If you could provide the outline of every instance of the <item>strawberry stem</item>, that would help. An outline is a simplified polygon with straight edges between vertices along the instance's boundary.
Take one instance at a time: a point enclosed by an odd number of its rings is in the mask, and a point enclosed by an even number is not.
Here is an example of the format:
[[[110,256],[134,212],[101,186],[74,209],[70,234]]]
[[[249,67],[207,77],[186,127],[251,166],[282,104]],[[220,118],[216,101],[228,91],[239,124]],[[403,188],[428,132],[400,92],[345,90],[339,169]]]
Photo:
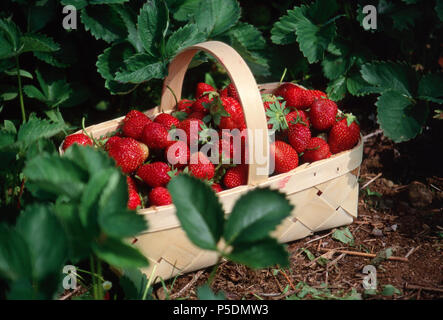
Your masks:
[[[287,72],[287,68],[285,68],[283,72],[282,77],[280,79],[279,84],[281,85],[285,76]]]

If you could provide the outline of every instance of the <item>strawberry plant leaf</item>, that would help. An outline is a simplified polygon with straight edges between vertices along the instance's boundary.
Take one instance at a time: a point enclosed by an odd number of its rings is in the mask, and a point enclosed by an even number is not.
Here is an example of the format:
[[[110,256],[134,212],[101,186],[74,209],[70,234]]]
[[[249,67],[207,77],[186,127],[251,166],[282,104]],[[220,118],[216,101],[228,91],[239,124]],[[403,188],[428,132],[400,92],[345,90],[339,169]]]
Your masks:
[[[124,292],[126,300],[142,300],[144,293],[146,287],[148,282],[146,275],[139,270],[135,268],[127,268],[122,271],[122,275],[119,281],[120,285]]]
[[[168,29],[169,23],[169,13],[165,1],[159,0],[148,0],[141,9],[138,18],[138,33],[144,48],[149,55],[155,57],[162,56],[162,44],[164,44],[164,38]]]
[[[326,87],[326,92],[329,98],[330,99],[334,101],[339,101],[343,99],[347,91],[347,80],[345,76],[340,76],[340,77],[334,80],[329,83],[327,89]]]
[[[211,188],[202,181],[188,175],[180,174],[169,181],[168,188],[174,204],[176,208],[176,213],[182,227],[191,241],[197,246],[203,249],[212,250],[217,250],[217,244],[220,239],[223,232],[224,220],[224,215],[222,207],[217,197]]]
[[[412,98],[413,87],[413,83],[416,83],[415,74],[411,68],[404,64],[388,62],[377,62],[379,61],[365,64],[361,68],[361,74],[364,80],[377,89],[373,92],[379,93],[381,88],[382,91],[390,90],[394,90],[407,96]]]
[[[225,294],[221,291],[219,291],[216,295],[209,286],[208,284],[205,284],[197,288],[197,295],[199,300],[226,300]]]
[[[239,23],[229,30],[228,35],[237,39],[243,46],[249,50],[266,50],[266,42],[261,32],[256,28],[252,25],[243,22],[239,22]]]
[[[238,244],[234,245],[234,250],[226,256],[234,262],[244,264],[254,269],[271,267],[277,264],[283,267],[289,266],[289,256],[287,251],[284,246],[280,244],[274,239],[267,237],[258,241]]]
[[[173,18],[178,21],[186,21],[190,20],[198,9],[202,0],[186,0],[182,1],[179,2],[182,2],[179,6],[175,11],[173,15]],[[170,6],[169,4],[168,2],[168,6]]]
[[[27,207],[20,215],[17,221],[16,228],[26,242],[28,246],[33,267],[32,277],[38,281],[48,280],[47,277],[51,277],[60,272],[67,257],[67,241],[61,225],[54,212],[52,206],[41,204],[34,204]]]
[[[101,242],[92,242],[92,248],[95,254],[101,259],[113,266],[120,268],[132,268],[147,267],[149,264],[147,258],[134,247],[119,240],[109,237]]]
[[[240,18],[241,12],[239,4],[236,0],[206,0],[200,2],[198,8],[195,12],[194,18],[199,30],[205,34],[208,38],[212,38],[221,34],[228,30],[235,25],[236,25]]]
[[[345,244],[348,244],[352,246],[354,243],[354,238],[352,234],[349,229],[349,228],[345,227],[347,228],[339,229],[335,230],[332,235],[332,238],[341,242]]]
[[[334,80],[343,75],[348,71],[351,66],[351,60],[346,57],[337,57],[328,55],[325,58],[321,63],[323,68],[323,72],[326,78],[330,80]]]
[[[290,215],[293,207],[286,198],[284,194],[274,190],[260,188],[249,192],[241,197],[236,203],[227,221],[224,233],[224,239],[230,244],[235,245],[241,243],[248,243],[262,239],[268,236],[269,232],[273,230],[280,224],[283,219]]]
[[[388,296],[390,297],[394,295],[395,294],[401,294],[401,291],[392,285],[388,284],[389,285],[385,285],[381,294],[384,296]]]
[[[0,226],[0,274],[2,278],[14,281],[23,278],[29,278],[32,274],[32,265],[30,253],[27,243],[20,233],[3,223]]]
[[[252,51],[247,48],[243,43],[234,36],[231,36],[231,44],[234,49],[239,53],[248,64],[254,74],[262,76],[267,76],[270,74],[269,69],[268,60],[264,56],[263,51]]]
[[[119,15],[126,27],[128,34],[127,39],[130,44],[135,48],[137,52],[143,52],[143,46],[137,30],[137,16],[135,12],[128,6],[118,5],[114,5],[113,8]]]
[[[85,27],[86,31],[89,31],[97,40],[101,39],[109,43],[121,39],[125,39],[127,35],[126,27],[119,14],[110,6],[105,5],[101,6],[88,6],[81,11],[80,18]]]
[[[156,59],[145,53],[140,53],[132,56],[126,59],[124,68],[121,69],[121,71],[116,72],[115,79],[117,81],[128,83],[141,83],[153,79],[162,79],[166,74],[166,67],[164,62]]]
[[[439,21],[443,21],[443,0],[436,0],[436,3],[435,10],[439,19],[441,20]]]
[[[17,138],[17,142],[23,149],[27,149],[26,148],[40,139],[46,139],[51,137],[57,134],[66,128],[66,124],[58,122],[53,122],[46,119],[40,119],[35,116],[35,114],[31,114],[27,122],[21,125],[18,132]]]
[[[427,74],[422,77],[418,85],[418,92],[419,98],[424,100],[434,102],[439,104],[443,104],[443,73],[436,73],[434,74]]]
[[[9,70],[5,70],[4,73],[9,76],[13,76],[16,77],[19,73],[21,77],[27,77],[25,78],[33,79],[33,77],[31,73],[25,70],[21,69],[17,71],[17,69],[13,69]]]
[[[318,61],[323,57],[325,49],[326,50],[336,34],[336,26],[333,18],[331,19],[338,9],[337,3],[333,0],[318,0],[309,6],[303,5],[299,7],[295,6],[292,10],[289,10],[287,15],[281,17],[279,21],[275,23],[271,31],[271,40],[276,44],[289,44],[297,41],[304,56],[308,59],[309,63],[313,63]],[[323,9],[328,7],[328,11]]]
[[[88,5],[88,0],[61,0],[61,4],[65,6],[67,5],[71,5],[75,7],[77,11],[82,9]]]
[[[130,1],[128,0],[89,0],[89,4],[93,5],[108,4],[120,4]]]
[[[167,59],[171,59],[182,49],[195,44],[205,41],[206,39],[205,35],[201,32],[199,32],[197,26],[194,24],[188,24],[183,27],[175,31],[169,38],[166,44],[165,51],[165,55]]]
[[[47,36],[42,34],[35,33],[33,34],[26,34],[22,36],[23,47],[20,53],[29,52],[53,52],[59,50],[60,46],[56,43],[55,43],[53,39]]]
[[[350,75],[348,75],[346,83],[347,89],[349,93],[355,96],[362,96],[363,94],[362,89],[369,86],[369,85],[362,77],[360,73],[355,72],[351,72]]]
[[[421,13],[419,8],[415,7],[407,7],[400,9],[396,10],[390,14],[391,17],[393,21],[393,25],[394,29],[396,29],[400,31],[408,30],[412,28],[415,24],[415,20],[420,17]]]
[[[23,44],[21,40],[21,33],[17,25],[13,21],[6,19],[0,19],[0,59],[12,57],[18,54],[22,48]]]
[[[378,98],[376,104],[378,113],[377,120],[384,132],[384,134],[395,142],[400,142],[412,139],[420,133],[428,115],[428,109],[425,105],[417,104],[410,98],[396,91],[390,90],[383,93]]]

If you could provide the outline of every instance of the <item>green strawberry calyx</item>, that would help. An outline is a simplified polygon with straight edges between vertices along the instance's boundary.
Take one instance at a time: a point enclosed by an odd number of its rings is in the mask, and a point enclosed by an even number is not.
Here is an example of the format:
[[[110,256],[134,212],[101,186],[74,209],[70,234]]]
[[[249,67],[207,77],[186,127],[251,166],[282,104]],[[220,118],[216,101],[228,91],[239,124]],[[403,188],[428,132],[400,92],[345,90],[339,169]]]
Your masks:
[[[286,119],[286,115],[290,112],[289,111],[285,106],[286,102],[281,103],[278,101],[276,101],[269,105],[269,109],[266,112],[266,114],[269,118],[268,123],[272,125],[272,129],[279,131],[285,130],[289,127]]]

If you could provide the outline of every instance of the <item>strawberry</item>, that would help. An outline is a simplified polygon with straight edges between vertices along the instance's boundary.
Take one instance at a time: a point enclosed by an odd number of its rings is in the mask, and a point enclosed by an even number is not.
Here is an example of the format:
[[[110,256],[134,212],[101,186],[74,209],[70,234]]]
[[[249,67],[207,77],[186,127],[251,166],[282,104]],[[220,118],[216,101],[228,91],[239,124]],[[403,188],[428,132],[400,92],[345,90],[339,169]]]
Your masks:
[[[278,174],[290,171],[294,169],[298,166],[298,156],[296,151],[292,147],[292,146],[282,141],[276,141],[271,144],[270,151],[271,156],[275,163],[275,167],[274,171]]]
[[[325,98],[327,98],[326,92],[325,94],[323,91],[317,90],[309,90],[311,95],[312,96],[314,97],[314,101],[318,99]]]
[[[197,84],[195,96],[197,100],[199,98],[206,92],[216,92],[216,90],[211,85],[201,82]]]
[[[142,137],[142,141],[150,148],[158,150],[165,148],[173,142],[172,140],[169,140],[169,136],[167,128],[162,125],[161,123],[151,122],[146,125],[143,130]]]
[[[329,143],[330,151],[334,154],[350,149],[356,145],[360,137],[360,128],[356,121],[356,117],[351,114],[346,114],[344,119],[341,120],[334,124],[329,134],[328,143]]]
[[[189,114],[188,119],[196,119],[203,120],[203,119],[206,115],[206,113],[199,111],[193,111],[193,112]]]
[[[204,106],[208,106],[213,99],[214,98],[211,98],[207,95],[203,95],[194,102],[191,107],[192,112],[198,112],[205,113],[205,114],[209,113],[209,109],[208,109]]]
[[[272,94],[262,94],[262,99],[265,111],[267,111],[270,107],[270,105],[274,103],[279,101],[279,99],[276,95]]]
[[[165,113],[159,113],[154,120],[154,122],[161,124],[168,130],[172,129],[173,126],[177,127],[177,126],[180,122],[177,118],[169,114]]]
[[[226,90],[227,88],[228,97],[234,98],[235,100],[240,101],[240,100],[236,87],[231,83],[227,86]]]
[[[314,137],[310,139],[310,140],[302,156],[302,161],[311,163],[320,160],[328,158],[331,156],[330,150],[328,145],[326,141],[321,138],[317,137]]]
[[[146,145],[132,138],[121,138],[108,145],[108,153],[116,162],[117,166],[119,166],[124,173],[130,173],[134,172],[137,168],[141,166],[147,158],[149,154],[149,150]]]
[[[189,169],[190,174],[197,178],[204,180],[209,180],[213,178],[215,173],[215,167],[210,161],[204,154],[200,152],[195,152],[197,153],[192,154],[190,158],[190,163],[188,167]]]
[[[171,171],[170,167],[164,162],[152,162],[154,163],[149,163],[142,166],[137,170],[136,175],[142,179],[148,186],[153,187],[165,186],[169,182],[171,178],[168,173]]]
[[[230,163],[244,163],[246,158],[245,152],[246,146],[246,138],[244,135],[240,135],[240,138],[225,130],[222,130],[219,136],[219,154],[222,155],[222,158],[231,159]]]
[[[113,136],[109,138],[106,142],[104,146],[104,149],[107,151],[109,151],[113,144],[123,138],[120,137],[118,136]]]
[[[217,193],[223,191],[223,189],[220,184],[216,183],[213,183],[211,186],[211,187],[214,191],[215,192]]]
[[[228,97],[228,89],[227,87],[222,90],[217,91],[219,92],[220,97]]]
[[[128,209],[132,210],[136,210],[138,208],[137,207],[141,205],[141,201],[140,197],[138,193],[137,187],[134,180],[131,177],[127,176],[128,193],[129,197],[127,205]]]
[[[283,98],[286,93],[287,90],[292,87],[295,86],[293,83],[283,83],[274,91],[274,95],[278,97],[282,97]]]
[[[199,136],[198,133],[202,130],[202,126],[204,126],[204,122],[202,120],[196,119],[186,119],[182,121],[181,121],[177,128],[182,130],[186,133],[186,137],[188,142],[188,146],[194,143],[199,140]]]
[[[288,137],[290,143],[297,153],[299,153],[303,152],[306,148],[311,138],[311,133],[309,129],[309,128],[302,124],[298,123],[294,125],[293,125],[289,128]]]
[[[152,189],[148,195],[149,201],[152,206],[160,206],[172,204],[172,198],[170,195],[169,190],[164,187],[156,187]]]
[[[294,84],[290,83],[284,83],[275,91],[275,95],[281,96],[287,103],[287,107],[299,109],[307,109],[311,106],[314,101],[325,94],[320,91],[316,90],[310,90],[304,89]]]
[[[93,141],[86,135],[82,133],[77,133],[79,134],[74,134],[67,136],[64,140],[62,147],[63,150],[65,150],[74,144],[85,145],[93,145]]]
[[[304,125],[308,127],[309,129],[310,123],[309,119],[305,111],[296,109],[293,111],[292,111],[286,115],[286,119],[289,128],[293,125],[299,123]]]
[[[309,112],[311,123],[314,128],[320,131],[325,131],[330,129],[334,125],[336,121],[336,117],[338,110],[336,103],[331,100],[327,99],[319,99],[314,101]]]
[[[248,166],[246,165],[237,165],[237,166],[227,169],[227,170],[223,178],[223,183],[227,189],[229,189],[237,187],[241,185],[245,185],[247,184],[248,172]]]
[[[190,156],[190,151],[186,143],[182,141],[177,141],[172,144],[165,149],[165,157],[171,165],[172,165],[176,168],[182,168],[187,164],[188,164]]]
[[[178,111],[188,113],[188,114],[192,112],[191,107],[194,102],[194,101],[186,99],[183,99],[179,101],[177,105],[177,109]]]
[[[231,97],[225,98],[219,98],[219,104],[221,101],[221,106],[219,105],[214,109],[218,110],[213,114],[220,115],[219,122],[219,129],[231,129],[229,130],[237,129],[242,130],[246,128],[246,125],[242,108],[238,101]],[[214,120],[217,125],[217,115]]]
[[[121,128],[124,136],[132,138],[137,140],[141,140],[143,129],[146,124],[152,122],[145,114],[137,110],[131,110],[125,117],[122,122],[122,126]]]

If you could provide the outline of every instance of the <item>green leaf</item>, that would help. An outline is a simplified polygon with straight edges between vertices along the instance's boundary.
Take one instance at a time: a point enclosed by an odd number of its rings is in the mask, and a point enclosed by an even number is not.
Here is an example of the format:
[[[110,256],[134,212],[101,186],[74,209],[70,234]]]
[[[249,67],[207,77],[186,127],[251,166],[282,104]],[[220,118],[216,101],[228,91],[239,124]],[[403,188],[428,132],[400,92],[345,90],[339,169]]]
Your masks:
[[[334,80],[344,74],[349,70],[351,62],[349,58],[345,57],[336,57],[328,55],[325,58],[321,63],[323,68],[323,72],[326,78],[330,80]]]
[[[128,0],[89,0],[89,3],[92,5],[111,4],[120,4],[130,1]]]
[[[147,259],[135,248],[119,240],[111,238],[107,238],[104,242],[100,243],[93,243],[92,246],[94,253],[101,259],[113,266],[119,268],[132,268],[147,267],[149,264]]]
[[[22,36],[22,40],[24,45],[20,53],[29,52],[53,52],[59,50],[60,46],[56,43],[55,43],[53,39],[47,36],[42,34],[35,33],[33,34],[26,34]]]
[[[362,96],[363,94],[362,89],[369,86],[369,84],[362,78],[361,74],[356,72],[353,72],[349,75],[348,75],[346,83],[347,89],[349,93],[355,96]]]
[[[339,229],[335,230],[332,235],[332,238],[341,242],[345,244],[348,244],[352,246],[354,243],[354,238],[352,234],[349,229],[349,228],[345,227],[347,228]]]
[[[105,5],[101,6],[88,6],[82,10],[80,16],[86,30],[91,32],[92,35],[97,39],[103,40],[109,43],[118,40],[126,38],[127,34],[126,27],[120,16],[111,6]]]
[[[8,101],[12,100],[16,98],[18,94],[18,90],[16,87],[4,85],[0,85],[0,100],[7,101]]]
[[[409,140],[417,136],[422,130],[422,126],[424,125],[428,115],[428,108],[424,105],[418,105],[410,98],[396,91],[385,91],[381,96],[379,96],[376,103],[377,109],[377,120],[383,130],[385,135],[396,143]]]
[[[61,3],[66,6],[67,5],[72,5],[77,9],[75,10],[80,10],[87,6],[88,5],[88,1],[86,0],[61,0]]]
[[[29,181],[37,185],[40,189],[55,195],[65,195],[72,199],[78,198],[81,194],[83,190],[85,181],[87,181],[87,173],[74,162],[71,160],[64,157],[60,158],[59,156],[53,155],[52,156],[44,154],[38,157],[31,159],[27,162],[23,172]]]
[[[194,18],[199,30],[207,35],[207,37],[214,37],[223,33],[235,25],[239,21],[241,13],[240,6],[236,0],[206,0],[200,2],[198,9],[195,12]]]
[[[123,238],[137,235],[138,233],[147,229],[147,225],[144,217],[133,212],[127,209],[128,195],[128,188],[125,177],[117,169],[113,173],[108,175],[107,185],[104,188],[99,200],[98,217],[99,224],[104,232],[112,237],[119,238]]]
[[[46,119],[41,119],[37,118],[34,114],[31,114],[27,122],[21,125],[18,132],[17,141],[23,148],[27,148],[31,144],[40,139],[46,139],[51,137],[57,134],[66,128],[66,124],[58,122],[57,123],[50,121]]]
[[[309,63],[313,63],[318,61],[323,58],[324,51],[326,50],[336,34],[336,26],[333,18],[331,19],[338,9],[337,3],[333,0],[318,0],[310,6],[303,5],[300,7],[295,7],[291,10],[289,10],[287,15],[281,17],[279,21],[275,23],[271,31],[271,40],[277,44],[288,44],[297,41],[304,56],[308,59]],[[328,8],[326,11],[324,8]]]
[[[389,284],[384,286],[382,293],[383,296],[393,296],[395,294],[401,294],[401,291],[395,287]]]
[[[218,241],[220,240],[223,231],[224,219],[224,215],[222,207],[212,189],[205,183],[193,177],[183,174],[173,177],[167,186],[171,196],[176,209],[176,213],[182,227],[191,241],[197,246],[203,249],[212,250],[216,250]]]
[[[439,19],[441,20],[439,21],[443,21],[443,0],[436,0],[436,3],[435,10]]]
[[[6,70],[3,72],[7,75],[16,77],[19,73],[21,77],[25,77],[31,79],[33,79],[33,77],[31,73],[25,70],[21,69],[18,72],[17,69],[13,69],[9,70]]]
[[[23,278],[29,278],[32,274],[32,266],[29,248],[23,237],[15,230],[8,227],[4,224],[0,224],[0,276],[3,278],[14,281]]]
[[[38,31],[42,29],[51,21],[53,21],[56,16],[58,9],[57,4],[58,6],[58,1],[52,0],[44,0],[42,1],[36,1],[34,5],[30,5],[27,7],[28,11],[27,15],[28,17],[28,25],[29,31],[33,32]],[[78,11],[80,9],[77,7]]]
[[[28,245],[33,266],[33,277],[39,281],[43,280],[47,277],[60,271],[67,257],[67,241],[61,225],[54,213],[51,205],[35,204],[27,207],[20,215],[17,221],[16,228]]]
[[[268,237],[269,232],[273,230],[281,223],[283,219],[290,215],[293,207],[286,198],[284,194],[274,190],[258,188],[242,196],[236,203],[227,221],[224,233],[224,239],[230,244],[234,245],[240,243],[248,243]]]
[[[212,291],[208,284],[205,284],[197,288],[197,295],[199,300],[226,300],[225,294],[221,291],[220,291],[216,294]]]
[[[394,90],[407,96],[412,97],[413,88],[412,85],[415,81],[415,74],[411,68],[404,64],[388,62],[373,62],[362,65],[361,72],[363,79],[371,85],[382,90],[382,92],[388,90]]]
[[[12,20],[4,19],[0,19],[0,59],[8,58],[17,55],[19,53],[23,46],[21,39],[21,33],[18,27]]]
[[[113,8],[120,16],[126,27],[128,34],[127,39],[130,44],[135,48],[137,52],[143,52],[143,46],[137,30],[137,18],[136,14],[131,7],[122,5],[114,5]]]
[[[120,278],[120,285],[124,292],[126,300],[142,300],[144,292],[148,282],[146,275],[138,270],[139,269],[130,268],[128,269],[124,269]]]
[[[207,39],[203,33],[199,32],[197,26],[194,24],[188,24],[183,27],[175,31],[169,38],[166,44],[165,55],[167,59],[171,59],[181,50],[189,46],[205,41]]]
[[[246,23],[240,22],[232,28],[228,32],[230,36],[234,37],[245,47],[249,50],[266,50],[266,42],[261,32],[256,28],[252,25]]]
[[[243,264],[254,269],[271,267],[277,264],[283,267],[289,266],[289,257],[288,253],[283,245],[278,243],[275,239],[269,238],[265,238],[255,242],[243,243],[235,245],[233,251],[226,256],[234,262]]]
[[[173,16],[175,20],[180,21],[186,21],[193,17],[195,13],[198,9],[202,0],[183,0],[178,9],[175,12]]]
[[[424,100],[433,102],[443,104],[443,73],[435,73],[433,74],[427,74],[422,77],[419,83],[418,88],[418,92],[419,98]]]
[[[340,76],[340,77],[334,80],[329,83],[327,89],[326,87],[326,92],[329,98],[330,99],[334,101],[338,101],[342,100],[345,96],[347,91],[347,85],[346,87],[347,82],[345,76]]]
[[[141,9],[138,18],[138,32],[143,46],[148,54],[154,57],[158,57],[162,55],[161,49],[161,45],[168,29],[169,21],[169,13],[165,2],[161,0],[148,0]]]
[[[311,261],[313,261],[315,258],[314,254],[311,254],[313,253],[309,250],[305,248],[300,249],[306,254],[307,258]]]
[[[115,80],[126,83],[140,83],[145,82],[152,79],[162,79],[166,74],[166,67],[164,62],[158,60],[145,53],[140,53],[132,56],[125,60],[125,68],[120,71],[116,72]]]
[[[396,29],[400,31],[408,30],[415,26],[415,20],[421,16],[421,14],[420,10],[416,7],[407,7],[405,8],[396,10],[389,15],[392,17],[394,29]]]
[[[113,159],[107,155],[107,153],[103,150],[94,148],[90,146],[80,146],[76,144],[68,148],[64,153],[63,158],[71,159],[91,176],[96,173],[104,169],[111,168],[115,168],[115,163]]]

